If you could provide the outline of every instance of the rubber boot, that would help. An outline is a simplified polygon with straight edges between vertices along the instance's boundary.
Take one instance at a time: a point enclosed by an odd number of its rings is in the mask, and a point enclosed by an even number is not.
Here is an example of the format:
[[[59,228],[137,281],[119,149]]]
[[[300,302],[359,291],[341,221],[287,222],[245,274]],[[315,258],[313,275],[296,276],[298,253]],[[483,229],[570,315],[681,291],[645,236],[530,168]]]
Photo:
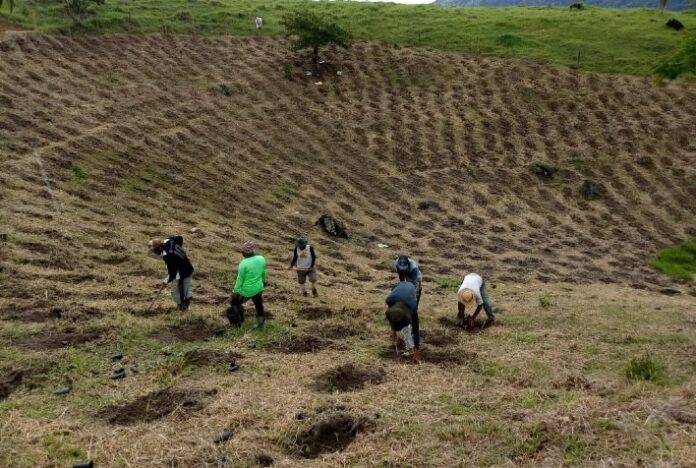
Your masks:
[[[257,315],[256,320],[256,325],[253,327],[259,329],[263,328],[265,321],[265,317],[258,317]]]

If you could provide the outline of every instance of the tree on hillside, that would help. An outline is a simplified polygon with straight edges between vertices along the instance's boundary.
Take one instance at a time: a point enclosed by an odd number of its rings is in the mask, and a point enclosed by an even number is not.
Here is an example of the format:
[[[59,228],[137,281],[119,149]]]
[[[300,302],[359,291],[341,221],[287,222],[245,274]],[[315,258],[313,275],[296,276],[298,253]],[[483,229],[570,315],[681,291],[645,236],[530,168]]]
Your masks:
[[[15,5],[15,0],[8,0],[9,13],[10,12],[11,14],[13,10]],[[0,0],[0,8],[2,8],[3,4],[3,0]]]
[[[98,5],[103,5],[106,0],[62,0],[66,13],[73,21],[74,25],[80,24],[85,17],[89,15],[90,11],[89,7],[91,3]]]
[[[659,7],[662,13],[666,9],[668,2],[668,0],[659,0]]]
[[[297,36],[292,43],[293,50],[296,50],[308,48],[312,48],[312,62],[315,75],[319,74],[318,66],[319,60],[319,47],[333,43],[344,48],[349,47],[350,34],[339,25],[316,14],[311,12],[303,11],[305,12],[296,12],[283,19],[282,23],[285,27],[288,35]]]

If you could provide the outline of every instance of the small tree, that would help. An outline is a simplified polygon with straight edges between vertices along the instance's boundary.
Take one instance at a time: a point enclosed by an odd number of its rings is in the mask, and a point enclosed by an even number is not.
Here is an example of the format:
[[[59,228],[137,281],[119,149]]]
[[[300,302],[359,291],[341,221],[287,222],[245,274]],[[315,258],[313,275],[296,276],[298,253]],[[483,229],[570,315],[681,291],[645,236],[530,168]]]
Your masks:
[[[67,14],[73,21],[74,25],[80,24],[85,17],[89,14],[89,6],[91,2],[97,5],[103,5],[105,2],[105,0],[62,0]]]
[[[15,5],[15,0],[8,0],[8,2],[9,12],[12,13]],[[4,0],[0,0],[0,8],[2,8],[4,2],[2,1]]]
[[[349,45],[350,34],[339,25],[311,12],[304,11],[302,12],[296,12],[283,19],[282,23],[285,27],[288,35],[292,35],[297,37],[292,44],[292,48],[296,50],[308,48],[312,48],[312,62],[315,75],[319,74],[318,66],[319,58],[319,48],[328,44],[333,43],[346,49]]]
[[[659,7],[661,12],[664,12],[668,4],[668,1],[670,0],[659,0]]]

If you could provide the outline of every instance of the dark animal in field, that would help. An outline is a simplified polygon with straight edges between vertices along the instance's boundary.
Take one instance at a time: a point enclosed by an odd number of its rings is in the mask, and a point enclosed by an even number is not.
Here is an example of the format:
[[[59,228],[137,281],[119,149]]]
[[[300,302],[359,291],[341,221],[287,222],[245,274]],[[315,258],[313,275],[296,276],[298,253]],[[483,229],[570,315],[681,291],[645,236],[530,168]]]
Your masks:
[[[580,10],[584,9],[584,5],[581,3],[575,3],[573,4],[572,4],[568,7],[572,10],[573,9]]]
[[[678,31],[682,30],[684,27],[683,23],[682,23],[678,20],[674,18],[670,18],[666,23],[666,26],[675,30]]]

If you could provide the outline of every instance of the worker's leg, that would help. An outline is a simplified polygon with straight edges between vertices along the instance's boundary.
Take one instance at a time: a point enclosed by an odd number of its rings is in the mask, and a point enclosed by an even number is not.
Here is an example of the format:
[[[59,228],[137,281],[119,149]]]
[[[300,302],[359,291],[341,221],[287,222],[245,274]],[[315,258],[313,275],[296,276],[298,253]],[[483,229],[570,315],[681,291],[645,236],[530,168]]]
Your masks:
[[[188,276],[190,277],[185,278],[181,281],[183,288],[183,293],[182,295],[183,299],[182,303],[184,310],[187,310],[190,304],[192,297],[192,286],[191,288],[192,280],[192,276]]]
[[[251,298],[255,307],[256,311],[256,316],[257,326],[260,327],[264,325],[265,319],[265,313],[264,309],[262,292],[261,292]]]
[[[307,271],[299,270],[297,270],[297,272],[299,287],[300,293],[304,296],[307,294],[305,290],[305,285],[307,277]]]
[[[420,339],[419,320],[418,311],[413,311],[411,315],[411,323],[413,336],[414,344],[415,349],[419,349],[420,345]]]
[[[491,301],[487,292],[485,281],[482,284],[480,291],[481,297],[483,301],[483,307],[489,320],[494,318],[494,313]]]
[[[312,293],[314,297],[318,297],[318,292],[316,287],[317,279],[317,275],[316,270],[312,270],[309,274],[308,277],[310,282],[312,286]]]
[[[171,283],[171,295],[173,300],[178,307],[180,307],[182,302],[182,298],[180,281],[178,273],[176,277]]]

